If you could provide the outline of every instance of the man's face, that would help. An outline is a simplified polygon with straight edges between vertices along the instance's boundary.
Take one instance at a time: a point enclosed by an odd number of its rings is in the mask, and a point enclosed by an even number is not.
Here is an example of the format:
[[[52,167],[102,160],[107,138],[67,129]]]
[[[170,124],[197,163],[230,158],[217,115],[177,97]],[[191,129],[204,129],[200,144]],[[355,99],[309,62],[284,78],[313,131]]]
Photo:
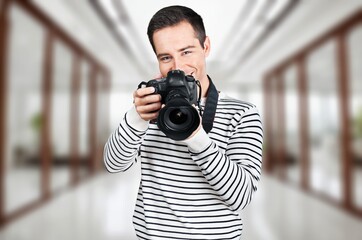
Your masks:
[[[203,47],[201,45],[191,25],[185,21],[171,27],[167,27],[163,29],[156,31],[153,36],[154,44],[161,74],[164,78],[170,70],[180,69],[184,71],[186,75],[191,75],[196,79],[201,81],[201,83],[207,81],[206,68],[206,64],[205,60],[209,53],[210,49],[210,44],[207,36]]]

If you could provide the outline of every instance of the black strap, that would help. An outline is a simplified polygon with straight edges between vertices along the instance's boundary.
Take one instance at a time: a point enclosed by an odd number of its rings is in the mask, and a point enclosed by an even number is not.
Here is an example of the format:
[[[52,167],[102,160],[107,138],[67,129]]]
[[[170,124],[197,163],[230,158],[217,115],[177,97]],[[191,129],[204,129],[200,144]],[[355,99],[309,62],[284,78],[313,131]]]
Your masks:
[[[208,133],[210,132],[213,126],[214,119],[215,117],[216,109],[218,101],[218,92],[210,77],[208,75],[209,82],[209,86],[207,94],[207,97],[204,110],[202,117],[202,125],[205,131]]]

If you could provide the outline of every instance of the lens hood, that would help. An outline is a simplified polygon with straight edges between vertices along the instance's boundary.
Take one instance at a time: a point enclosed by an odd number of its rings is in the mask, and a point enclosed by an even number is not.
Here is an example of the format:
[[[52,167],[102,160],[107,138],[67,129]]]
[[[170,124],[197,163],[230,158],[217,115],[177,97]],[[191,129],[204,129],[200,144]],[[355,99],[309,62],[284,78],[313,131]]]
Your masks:
[[[174,140],[183,140],[190,136],[198,127],[200,123],[200,118],[198,112],[186,99],[177,97],[172,99],[160,110],[159,115],[157,120],[157,124],[159,128],[165,135]]]

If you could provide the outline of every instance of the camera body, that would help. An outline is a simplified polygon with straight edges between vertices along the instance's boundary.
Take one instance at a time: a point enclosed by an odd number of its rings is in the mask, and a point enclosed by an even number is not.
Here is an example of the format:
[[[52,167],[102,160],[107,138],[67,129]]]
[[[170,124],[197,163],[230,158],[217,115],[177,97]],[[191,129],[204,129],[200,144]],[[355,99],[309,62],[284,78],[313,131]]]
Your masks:
[[[155,88],[155,93],[160,94],[161,96],[161,103],[166,104],[170,100],[176,97],[182,97],[188,100],[189,104],[197,104],[197,85],[195,80],[193,76],[189,75],[185,75],[184,71],[178,70],[173,70],[168,72],[167,77],[156,80],[156,79],[151,80],[147,82],[146,87],[151,87],[151,86]]]
[[[161,103],[166,105],[159,111],[157,119],[157,125],[159,128],[165,135],[174,140],[183,140],[190,136],[198,127],[200,124],[200,117],[198,112],[194,106],[198,105],[198,97],[197,87],[200,87],[197,81],[191,76],[185,76],[184,72],[180,70],[173,70],[168,72],[167,77],[158,80],[154,79],[147,82],[145,87],[155,87],[155,94],[161,94]],[[139,85],[140,87],[144,82]]]

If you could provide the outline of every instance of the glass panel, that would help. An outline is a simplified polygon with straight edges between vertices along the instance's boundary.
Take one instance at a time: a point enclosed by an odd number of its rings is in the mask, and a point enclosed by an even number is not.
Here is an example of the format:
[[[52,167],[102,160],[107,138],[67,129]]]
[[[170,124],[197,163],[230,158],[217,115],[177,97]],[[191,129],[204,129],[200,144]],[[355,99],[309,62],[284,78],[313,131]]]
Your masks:
[[[284,75],[285,87],[285,113],[286,117],[285,122],[286,126],[285,127],[286,134],[285,139],[285,143],[286,147],[285,150],[287,178],[292,181],[299,184],[301,175],[300,162],[300,153],[299,114],[298,87],[297,75],[296,66],[294,65],[287,69]]]
[[[104,144],[107,140],[109,136],[109,114],[110,116],[109,107],[109,92],[106,87],[105,74],[98,74],[97,83],[97,115],[96,113],[97,119],[97,160],[96,158],[97,165],[97,169],[106,169],[102,167],[103,163],[102,159],[103,153]]]
[[[51,148],[52,158],[51,181],[51,188],[53,191],[60,188],[68,185],[70,180],[70,122],[70,101],[71,101],[72,55],[68,48],[61,42],[56,41],[54,45],[53,56],[53,69],[51,109]]]
[[[270,95],[271,99],[271,137],[272,141],[268,143],[269,147],[268,148],[271,152],[270,156],[270,160],[273,172],[278,175],[280,175],[282,171],[281,159],[282,143],[281,133],[280,118],[279,111],[280,113],[280,100],[281,96],[280,83],[280,78],[273,78],[270,85],[271,91]]]
[[[10,19],[11,23],[9,45],[9,62],[7,98],[6,128],[5,177],[5,212],[9,213],[33,201],[40,199],[41,195],[40,183],[41,179],[40,148],[40,138],[42,126],[42,73],[43,61],[44,31],[33,19],[17,7],[12,7],[10,14]]]
[[[79,103],[80,101],[79,109],[79,157],[80,165],[79,163],[80,170],[79,174],[81,178],[87,176],[90,170],[89,165],[90,152],[89,143],[90,145],[89,138],[90,138],[89,131],[89,86],[90,68],[88,63],[82,61],[81,68],[80,84],[79,97]]]
[[[352,185],[353,193],[353,201],[355,206],[362,209],[362,140],[362,48],[360,44],[362,41],[362,27],[360,26],[351,33],[349,40],[349,51],[348,53],[350,57],[349,61],[350,63],[350,82],[349,86],[350,100],[350,118],[351,124],[350,124],[352,132],[351,134],[352,138],[352,144],[351,148],[352,152],[352,161],[353,187]]]
[[[329,41],[311,54],[307,61],[307,76],[308,81],[307,85],[308,98],[309,120],[308,124],[309,128],[309,136],[310,150],[309,154],[310,162],[310,183],[313,190],[333,198],[338,201],[342,199],[341,184],[341,154],[340,143],[341,135],[339,109],[338,87],[335,69],[336,69],[336,56],[335,58],[336,46],[335,41]]]

